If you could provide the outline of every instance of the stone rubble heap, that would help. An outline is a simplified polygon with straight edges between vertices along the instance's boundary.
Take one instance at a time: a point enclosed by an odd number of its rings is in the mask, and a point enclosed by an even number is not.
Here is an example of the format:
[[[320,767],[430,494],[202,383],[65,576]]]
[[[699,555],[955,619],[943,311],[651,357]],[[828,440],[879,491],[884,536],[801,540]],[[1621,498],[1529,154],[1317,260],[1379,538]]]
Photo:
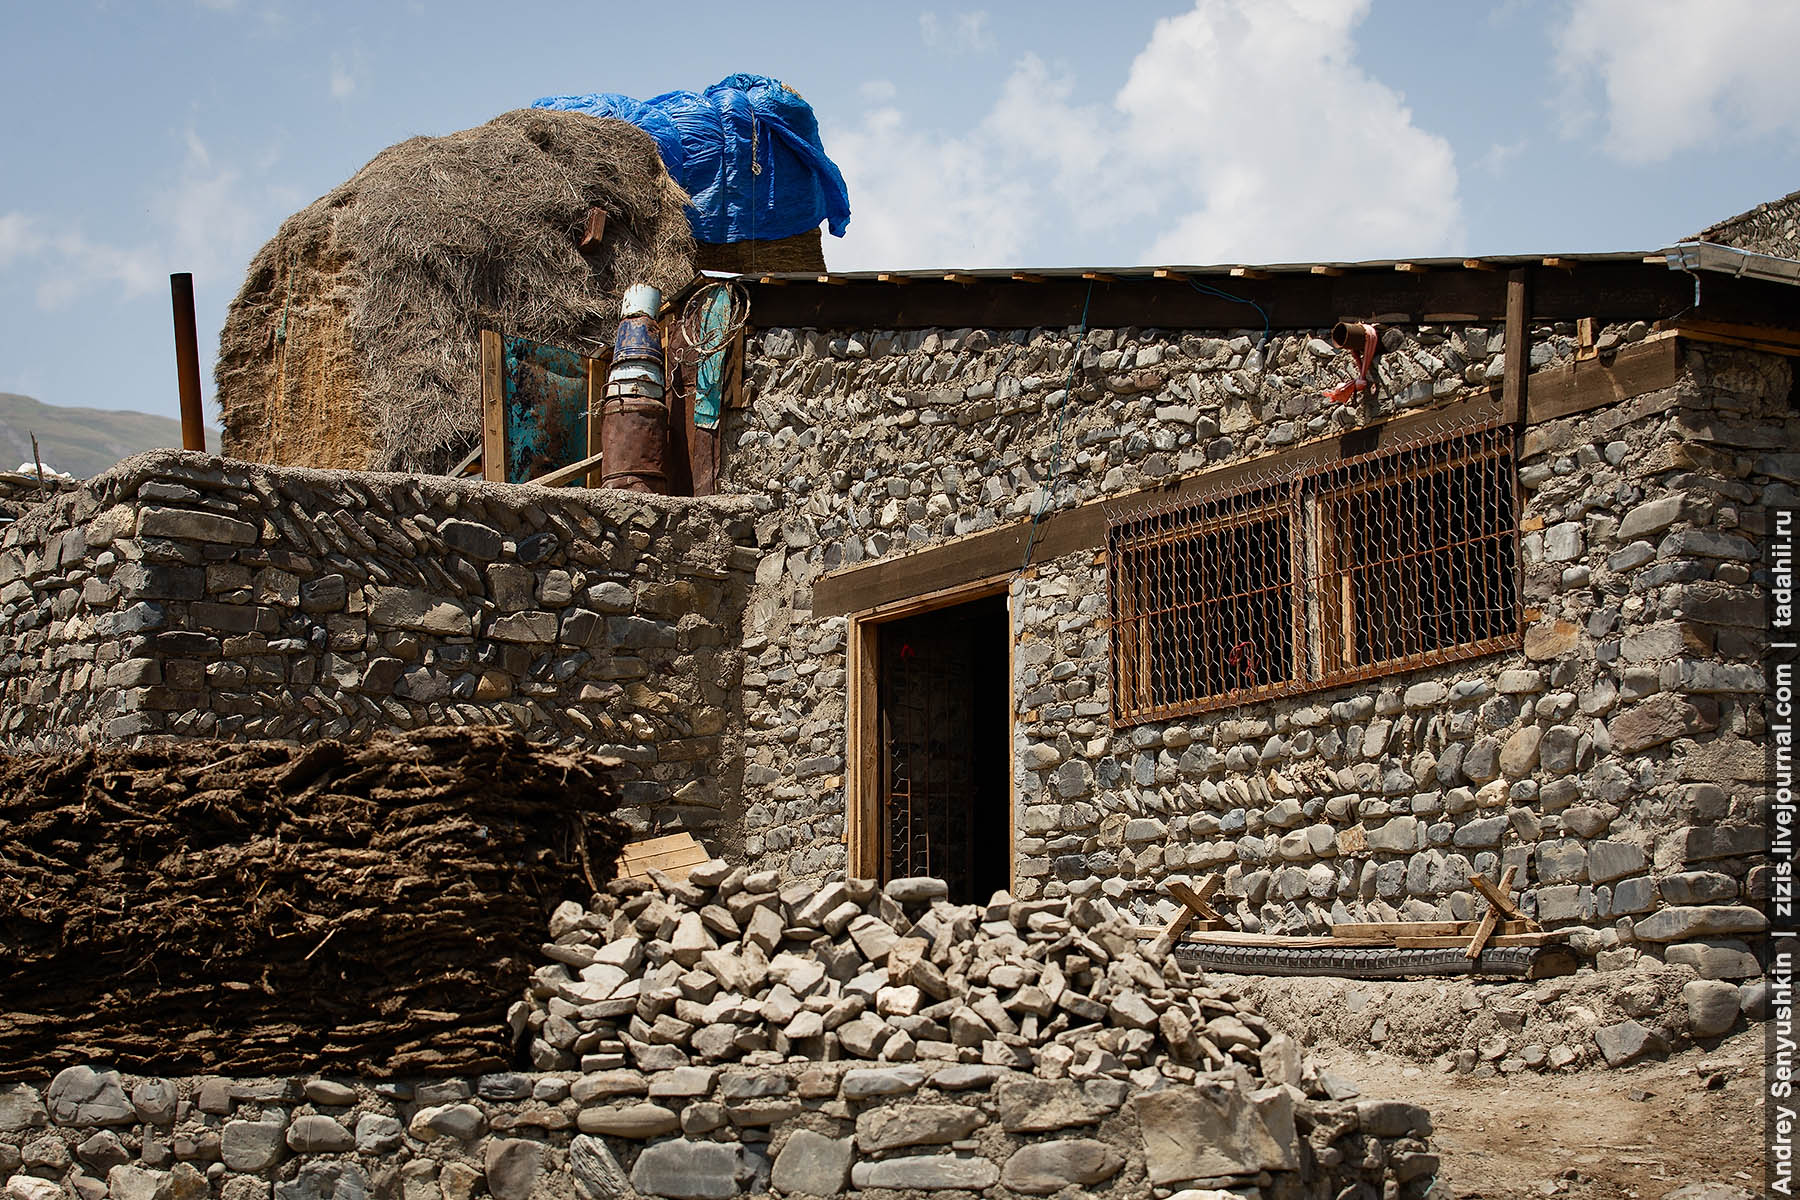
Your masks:
[[[1299,1172],[1298,1177],[1430,1182],[1429,1117],[1408,1105],[1339,1105],[1289,1037],[1275,1032],[1231,992],[1185,970],[1160,944],[1141,945],[1135,928],[1104,899],[1021,902],[1000,891],[985,905],[950,905],[943,881],[926,878],[780,886],[777,875],[713,860],[682,880],[615,882],[590,910],[567,902],[552,916],[550,958],[510,1017],[539,1071],[581,1070],[573,1095],[592,1104],[576,1118],[582,1133],[643,1140],[681,1132],[687,1137],[650,1146],[638,1156],[631,1182],[651,1195],[688,1195],[656,1186],[664,1160],[690,1172],[711,1153],[754,1190],[763,1129],[814,1111],[837,1122],[806,1122],[824,1140],[792,1158],[845,1164],[829,1190],[783,1183],[785,1155],[773,1157],[775,1190],[829,1195],[843,1187],[983,1189],[1001,1181],[1012,1191],[1047,1195],[1022,1179],[1098,1184],[1117,1175],[1159,1187],[1202,1179],[1218,1186],[1269,1184],[1268,1171]],[[1025,1145],[1019,1136],[1096,1127],[1100,1136]],[[870,1112],[866,1102],[921,1093],[918,1107]],[[978,1135],[996,1111],[1004,1139]],[[1333,1143],[1357,1131],[1373,1137],[1342,1148]]]

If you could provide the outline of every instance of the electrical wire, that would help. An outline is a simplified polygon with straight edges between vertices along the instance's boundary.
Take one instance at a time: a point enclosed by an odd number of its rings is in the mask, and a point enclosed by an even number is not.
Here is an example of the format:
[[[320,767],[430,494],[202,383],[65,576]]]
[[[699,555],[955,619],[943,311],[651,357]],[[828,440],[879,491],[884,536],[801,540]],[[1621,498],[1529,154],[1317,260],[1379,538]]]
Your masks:
[[[1203,284],[1190,279],[1188,284],[1200,293],[1254,308],[1263,319],[1263,333],[1259,345],[1259,349],[1267,346],[1271,332],[1271,323],[1267,312],[1253,300],[1237,296],[1210,285]]]

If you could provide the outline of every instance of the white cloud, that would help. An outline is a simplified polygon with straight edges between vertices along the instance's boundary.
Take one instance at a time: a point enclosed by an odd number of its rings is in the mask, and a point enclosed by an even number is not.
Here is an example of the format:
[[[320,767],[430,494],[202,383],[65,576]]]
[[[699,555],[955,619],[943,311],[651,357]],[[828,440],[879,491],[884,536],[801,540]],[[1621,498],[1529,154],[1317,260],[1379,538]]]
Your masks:
[[[921,37],[927,47],[949,53],[973,53],[993,48],[994,40],[989,24],[989,14],[984,10],[960,11],[942,19],[935,11],[928,10],[920,14]]]
[[[858,128],[828,132],[825,144],[850,185],[853,218],[847,240],[827,248],[830,265],[845,270],[883,267],[995,265],[1015,261],[1028,245],[1030,190],[1025,182],[992,169],[979,138],[943,138],[911,127],[899,109],[889,106],[867,113]]]
[[[1522,154],[1527,147],[1529,140],[1521,138],[1508,143],[1493,143],[1476,161],[1476,166],[1482,171],[1488,174],[1498,176],[1510,162]]]
[[[1109,105],[1076,103],[1076,83],[1029,54],[1016,63],[992,109],[969,131],[943,137],[914,127],[891,105],[867,116],[859,128],[827,130],[827,147],[845,170],[855,214],[849,238],[829,255],[865,266],[976,265],[1096,261],[1079,243],[1102,237],[1145,263],[1200,263],[1361,258],[1450,252],[1462,234],[1457,171],[1449,143],[1419,128],[1400,95],[1355,64],[1354,28],[1366,14],[1369,0],[1198,0],[1192,12],[1159,21]]]
[[[1563,27],[1551,31],[1558,71],[1568,91],[1561,102],[1573,114],[1565,131],[1576,136],[1596,119],[1604,122],[1606,152],[1633,166],[1655,163],[1712,140],[1737,141],[1770,136],[1800,137],[1800,72],[1793,69],[1794,49],[1800,42],[1800,5],[1759,0],[1709,0],[1702,8],[1681,0],[1572,0]]]
[[[356,91],[357,82],[344,56],[338,53],[331,55],[328,86],[330,94],[336,100],[346,99]]]
[[[34,253],[40,248],[42,240],[35,227],[35,223],[27,214],[19,212],[0,213],[0,269],[14,260]]]
[[[53,311],[101,290],[130,300],[162,289],[170,272],[191,271],[202,286],[234,288],[250,253],[272,226],[271,218],[294,201],[286,192],[266,185],[250,185],[238,169],[215,165],[207,145],[191,129],[186,135],[187,153],[178,179],[149,197],[150,218],[136,242],[117,244],[95,240],[78,226],[57,224],[40,215],[20,212],[0,213],[0,268],[37,269],[36,299],[40,308]]]

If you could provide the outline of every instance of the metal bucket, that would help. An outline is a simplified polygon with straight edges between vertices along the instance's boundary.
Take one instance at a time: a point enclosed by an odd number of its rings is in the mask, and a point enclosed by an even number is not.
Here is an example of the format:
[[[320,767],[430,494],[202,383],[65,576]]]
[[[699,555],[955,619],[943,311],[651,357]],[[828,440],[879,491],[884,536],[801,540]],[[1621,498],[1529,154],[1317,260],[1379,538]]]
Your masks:
[[[622,490],[666,494],[668,489],[666,466],[669,446],[669,409],[661,400],[643,396],[622,396],[609,394],[602,402],[602,486]]]
[[[660,310],[662,297],[659,290],[651,285],[643,284],[632,284],[626,290],[622,299],[621,316],[626,318],[642,316],[647,317],[655,317]]]
[[[661,385],[645,381],[616,381],[607,385],[604,392],[604,399],[640,398],[665,402],[665,392]]]
[[[660,336],[660,329],[654,321],[643,317],[622,319],[617,328],[614,344],[614,362],[619,363],[630,361],[652,362],[659,365],[663,362],[664,354]]]
[[[616,362],[609,372],[608,377],[609,382],[628,381],[638,381],[656,384],[660,389],[666,382],[664,370],[660,363],[636,361]]]

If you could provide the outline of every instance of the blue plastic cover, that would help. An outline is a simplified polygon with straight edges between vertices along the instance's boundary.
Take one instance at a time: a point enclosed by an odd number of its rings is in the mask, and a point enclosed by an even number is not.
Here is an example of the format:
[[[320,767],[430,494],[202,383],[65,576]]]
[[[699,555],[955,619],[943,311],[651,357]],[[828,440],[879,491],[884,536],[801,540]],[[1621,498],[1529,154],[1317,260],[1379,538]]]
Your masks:
[[[772,77],[736,73],[700,93],[672,91],[645,101],[610,93],[545,97],[534,101],[531,107],[579,112],[636,124],[655,140],[668,172],[692,198],[688,216],[697,241],[716,244],[758,239],[771,240],[802,234],[826,221],[833,236],[843,236],[850,216],[847,189],[838,167],[825,155],[812,109],[800,95]]]

